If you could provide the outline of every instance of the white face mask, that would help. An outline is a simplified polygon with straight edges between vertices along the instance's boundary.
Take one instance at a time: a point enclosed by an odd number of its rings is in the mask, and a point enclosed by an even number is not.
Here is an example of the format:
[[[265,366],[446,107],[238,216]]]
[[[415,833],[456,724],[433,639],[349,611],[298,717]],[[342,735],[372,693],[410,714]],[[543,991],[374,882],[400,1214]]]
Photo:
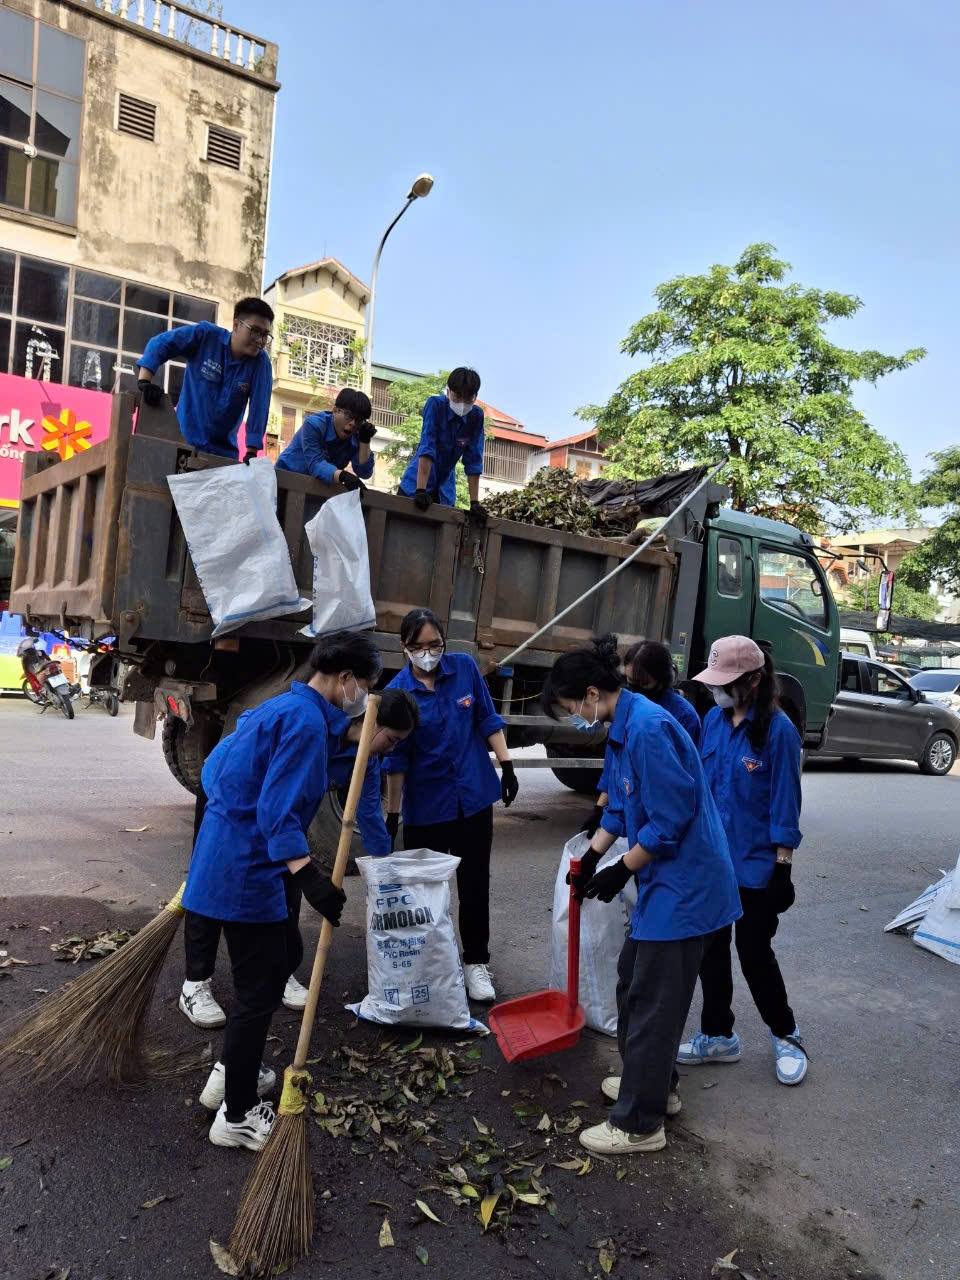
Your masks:
[[[354,676],[355,694],[353,698],[347,698],[345,686],[341,679],[341,686],[343,693],[341,708],[344,713],[352,719],[364,713],[368,699],[368,693],[360,688]]]
[[[453,412],[460,417],[465,417],[470,411],[473,406],[471,404],[454,399],[448,388],[448,401]]]
[[[724,709],[733,709],[737,705],[733,697],[724,688],[714,687],[711,692],[716,705]]]
[[[409,660],[419,669],[427,673],[432,672],[440,662],[443,655],[426,650],[407,649],[405,652]]]

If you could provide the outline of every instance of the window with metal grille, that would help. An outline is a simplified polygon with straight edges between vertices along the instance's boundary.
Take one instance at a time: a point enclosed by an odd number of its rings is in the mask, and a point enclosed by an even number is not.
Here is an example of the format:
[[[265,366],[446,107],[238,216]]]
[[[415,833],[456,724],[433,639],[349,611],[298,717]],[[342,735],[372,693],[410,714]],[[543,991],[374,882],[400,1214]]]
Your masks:
[[[209,124],[207,137],[206,160],[236,170],[240,170],[241,150],[242,140],[240,136]]]
[[[155,141],[156,125],[156,105],[120,92],[118,98],[117,130],[149,141]]]
[[[327,386],[360,387],[362,383],[362,364],[350,347],[356,336],[354,331],[347,328],[310,320],[287,313],[285,317],[286,341],[289,351],[289,373],[291,377]]]
[[[496,438],[484,440],[483,474],[489,477],[522,485],[526,483],[528,459],[530,450],[516,442]]]

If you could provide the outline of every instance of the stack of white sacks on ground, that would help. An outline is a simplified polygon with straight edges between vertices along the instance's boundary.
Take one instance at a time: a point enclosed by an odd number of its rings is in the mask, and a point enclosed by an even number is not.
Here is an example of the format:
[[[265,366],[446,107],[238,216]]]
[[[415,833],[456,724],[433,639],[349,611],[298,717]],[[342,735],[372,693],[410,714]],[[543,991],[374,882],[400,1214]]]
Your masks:
[[[912,935],[916,944],[953,963],[960,964],[960,859],[952,872],[942,873],[942,878],[928,888],[885,927],[885,931]]]

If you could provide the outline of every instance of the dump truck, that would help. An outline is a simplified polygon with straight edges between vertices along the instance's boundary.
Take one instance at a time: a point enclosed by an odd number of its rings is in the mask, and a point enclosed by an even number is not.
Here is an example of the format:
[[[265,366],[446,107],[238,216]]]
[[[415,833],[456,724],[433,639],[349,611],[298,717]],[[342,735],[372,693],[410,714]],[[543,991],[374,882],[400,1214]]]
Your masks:
[[[367,489],[362,496],[379,644],[388,681],[404,663],[398,628],[410,608],[428,605],[445,622],[450,649],[471,654],[485,671],[512,748],[544,745],[546,758],[522,758],[522,767],[550,767],[563,784],[588,794],[596,789],[605,732],[587,737],[542,715],[537,698],[556,655],[603,632],[616,632],[623,646],[645,637],[663,640],[674,656],[682,686],[705,665],[711,637],[740,632],[772,647],[786,707],[809,749],[820,747],[838,682],[840,648],[838,612],[810,536],[789,526],[724,508],[728,490],[713,482],[701,488],[655,542],[506,666],[504,659],[637,550],[623,539],[585,536],[492,517],[481,527],[465,512],[435,504],[421,513],[409,498]],[[92,639],[115,635],[116,647],[91,670],[91,685],[110,685],[135,704],[134,732],[153,738],[159,725],[168,766],[186,789],[196,792],[204,758],[241,712],[286,688],[308,659],[310,640],[299,633],[308,614],[251,623],[217,639],[167,484],[167,476],[234,462],[198,452],[183,438],[169,402],[153,409],[122,393],[114,397],[109,438],[66,461],[41,453],[25,455],[9,608],[33,630],[60,630]],[[303,528],[335,490],[310,477],[279,470],[277,512],[301,593],[312,595],[313,559]],[[338,821],[337,796],[331,796],[329,822]]]

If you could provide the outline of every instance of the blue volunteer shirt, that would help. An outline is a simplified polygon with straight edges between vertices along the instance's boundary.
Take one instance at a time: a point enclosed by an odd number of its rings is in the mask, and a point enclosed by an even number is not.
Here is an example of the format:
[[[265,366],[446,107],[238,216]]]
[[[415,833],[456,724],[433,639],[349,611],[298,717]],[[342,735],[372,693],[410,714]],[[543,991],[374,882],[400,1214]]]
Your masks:
[[[334,426],[332,410],[308,416],[277,460],[277,468],[312,476],[328,484],[334,484],[334,471],[350,467],[359,478],[368,479],[374,472],[375,460],[372,453],[366,462],[360,464],[358,457],[360,443],[355,436],[344,439],[338,437]]]
[[[404,773],[403,822],[408,825],[430,825],[455,820],[461,811],[468,818],[500,800],[501,791],[498,775],[490,760],[486,739],[506,726],[503,718],[496,712],[487,686],[475,661],[468,654],[448,653],[441,658],[433,691],[428,690],[414,675],[409,664],[387,686],[411,691],[419,704],[420,725],[384,759],[383,768],[387,774]]]
[[[763,888],[768,884],[776,862],[776,846],[796,849],[803,838],[798,826],[801,806],[801,737],[786,713],[779,709],[772,718],[763,751],[755,752],[746,733],[753,718],[752,707],[735,729],[730,713],[715,706],[704,719],[701,752],[704,770],[724,826],[739,884],[747,888]]]
[[[446,395],[436,395],[428,399],[424,408],[421,438],[416,452],[408,464],[400,484],[400,493],[412,497],[416,494],[419,460],[423,455],[435,460],[426,485],[434,500],[451,507],[456,504],[456,463],[462,458],[466,475],[481,475],[483,470],[484,430],[484,411],[476,404],[463,419],[455,414]]]
[[[176,411],[183,435],[192,446],[205,452],[237,459],[237,435],[246,413],[246,447],[261,450],[268,416],[272,387],[272,371],[269,357],[264,350],[255,357],[235,359],[230,352],[230,332],[207,321],[163,332],[151,339],[138,363],[153,373],[170,358],[186,360],[185,376]]]
[[[736,879],[719,814],[711,796],[697,752],[689,736],[670,715],[646,697],[622,691],[609,732],[610,801],[601,825],[615,836],[625,836],[630,847],[640,844],[654,859],[637,874],[638,898],[631,922],[631,937],[637,940],[670,941],[708,934],[735,921],[742,914]]]
[[[350,720],[310,686],[294,681],[289,691],[240,716],[235,730],[214,749],[203,768],[202,777],[207,803],[189,871],[182,903],[187,909],[216,919],[243,922],[266,923],[286,920],[287,910],[282,879],[288,862],[310,855],[306,831],[328,789],[328,749],[345,732]]]
[[[686,730],[695,746],[699,748],[702,724],[699,715],[689,701],[672,689],[668,689],[660,698],[646,692],[642,695],[663,708]],[[604,766],[598,786],[598,792],[609,791],[608,780],[609,755],[605,753]]]
[[[381,763],[378,757],[371,755],[368,760],[363,786],[356,814],[356,825],[367,853],[374,857],[385,856],[391,852],[391,841],[384,821],[381,798]],[[328,775],[331,786],[340,788],[349,787],[358,746],[345,740],[328,759]]]

